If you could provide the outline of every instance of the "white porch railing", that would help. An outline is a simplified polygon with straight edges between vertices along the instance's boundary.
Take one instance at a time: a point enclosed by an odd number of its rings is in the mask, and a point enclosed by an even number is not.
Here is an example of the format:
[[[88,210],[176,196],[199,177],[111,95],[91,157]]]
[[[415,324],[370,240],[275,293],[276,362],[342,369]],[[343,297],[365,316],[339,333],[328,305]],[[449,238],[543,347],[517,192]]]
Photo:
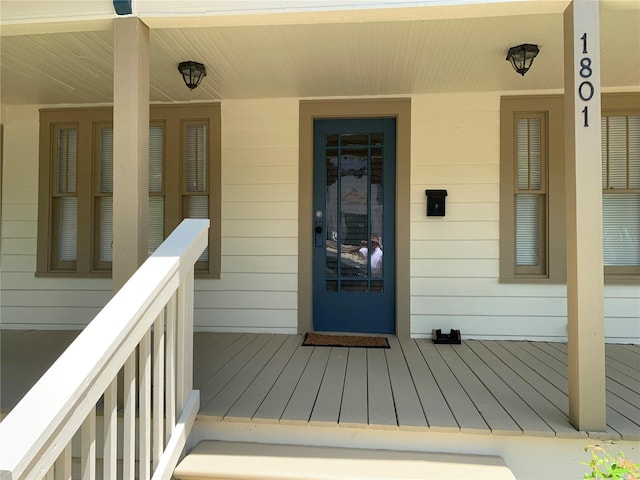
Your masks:
[[[82,479],[96,479],[97,457],[102,457],[103,479],[116,479],[120,452],[122,461],[121,474],[124,479],[168,479],[176,466],[199,408],[199,391],[192,389],[193,367],[193,304],[194,264],[207,245],[209,221],[189,219],[183,221],[150,258],[146,261],[0,424],[0,479],[72,479],[72,440],[79,442],[80,471]],[[104,435],[97,440],[96,407],[102,396],[103,400]],[[122,423],[118,418],[118,373],[124,369]]]

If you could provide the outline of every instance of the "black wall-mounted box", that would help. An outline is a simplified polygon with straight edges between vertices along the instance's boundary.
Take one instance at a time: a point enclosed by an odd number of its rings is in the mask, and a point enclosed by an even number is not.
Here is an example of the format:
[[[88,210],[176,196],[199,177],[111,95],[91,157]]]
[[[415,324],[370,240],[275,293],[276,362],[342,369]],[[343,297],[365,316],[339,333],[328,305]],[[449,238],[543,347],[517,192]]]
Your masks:
[[[427,208],[426,212],[427,216],[445,216],[445,199],[447,195],[447,190],[424,190],[427,197]]]

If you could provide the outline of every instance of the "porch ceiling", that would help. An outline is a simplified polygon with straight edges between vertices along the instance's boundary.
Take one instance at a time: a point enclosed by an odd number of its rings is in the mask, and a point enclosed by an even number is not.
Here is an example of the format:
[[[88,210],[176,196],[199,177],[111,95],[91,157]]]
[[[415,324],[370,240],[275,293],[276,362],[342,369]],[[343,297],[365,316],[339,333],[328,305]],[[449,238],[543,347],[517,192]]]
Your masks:
[[[562,12],[568,1],[550,2],[517,2],[489,5],[450,6],[302,13],[252,14],[168,19],[157,14],[143,19],[151,28],[151,102],[159,102],[244,98],[388,95],[405,95],[434,92],[462,92],[549,89],[563,89],[563,41]],[[3,24],[1,48],[1,99],[3,104],[54,104],[111,103],[113,88],[113,35],[109,18],[65,24],[39,24],[37,28]],[[601,3],[601,38],[602,84],[605,88],[627,88],[640,86],[640,2],[607,0]],[[517,75],[505,60],[506,49],[524,42],[539,44],[541,52],[530,72],[524,77]],[[195,60],[206,64],[208,75],[198,89],[190,91],[185,87],[175,67],[183,60]]]

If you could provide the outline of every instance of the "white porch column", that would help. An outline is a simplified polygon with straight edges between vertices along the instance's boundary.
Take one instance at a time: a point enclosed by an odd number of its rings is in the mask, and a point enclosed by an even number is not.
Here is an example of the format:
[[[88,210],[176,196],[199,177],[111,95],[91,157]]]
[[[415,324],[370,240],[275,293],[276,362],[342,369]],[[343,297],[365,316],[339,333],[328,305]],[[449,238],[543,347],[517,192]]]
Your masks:
[[[114,19],[114,98],[113,121],[114,132],[113,211],[113,260],[112,264],[113,292],[117,292],[148,255],[147,230],[148,203],[149,83],[149,31],[147,26],[135,16]]]
[[[606,431],[604,324],[604,296],[603,273],[601,147],[600,52],[599,29],[599,0],[572,1],[564,12],[565,92],[565,129],[567,265],[569,414],[571,423],[580,430],[593,431]]]

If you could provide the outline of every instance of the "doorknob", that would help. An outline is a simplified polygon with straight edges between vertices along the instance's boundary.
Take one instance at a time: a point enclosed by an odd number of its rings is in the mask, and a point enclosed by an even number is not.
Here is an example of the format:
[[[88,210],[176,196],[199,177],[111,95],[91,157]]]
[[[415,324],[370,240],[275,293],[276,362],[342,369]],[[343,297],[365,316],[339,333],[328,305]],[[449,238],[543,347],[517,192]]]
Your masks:
[[[317,234],[321,234],[322,232],[322,226],[318,225],[315,228],[315,233]]]

